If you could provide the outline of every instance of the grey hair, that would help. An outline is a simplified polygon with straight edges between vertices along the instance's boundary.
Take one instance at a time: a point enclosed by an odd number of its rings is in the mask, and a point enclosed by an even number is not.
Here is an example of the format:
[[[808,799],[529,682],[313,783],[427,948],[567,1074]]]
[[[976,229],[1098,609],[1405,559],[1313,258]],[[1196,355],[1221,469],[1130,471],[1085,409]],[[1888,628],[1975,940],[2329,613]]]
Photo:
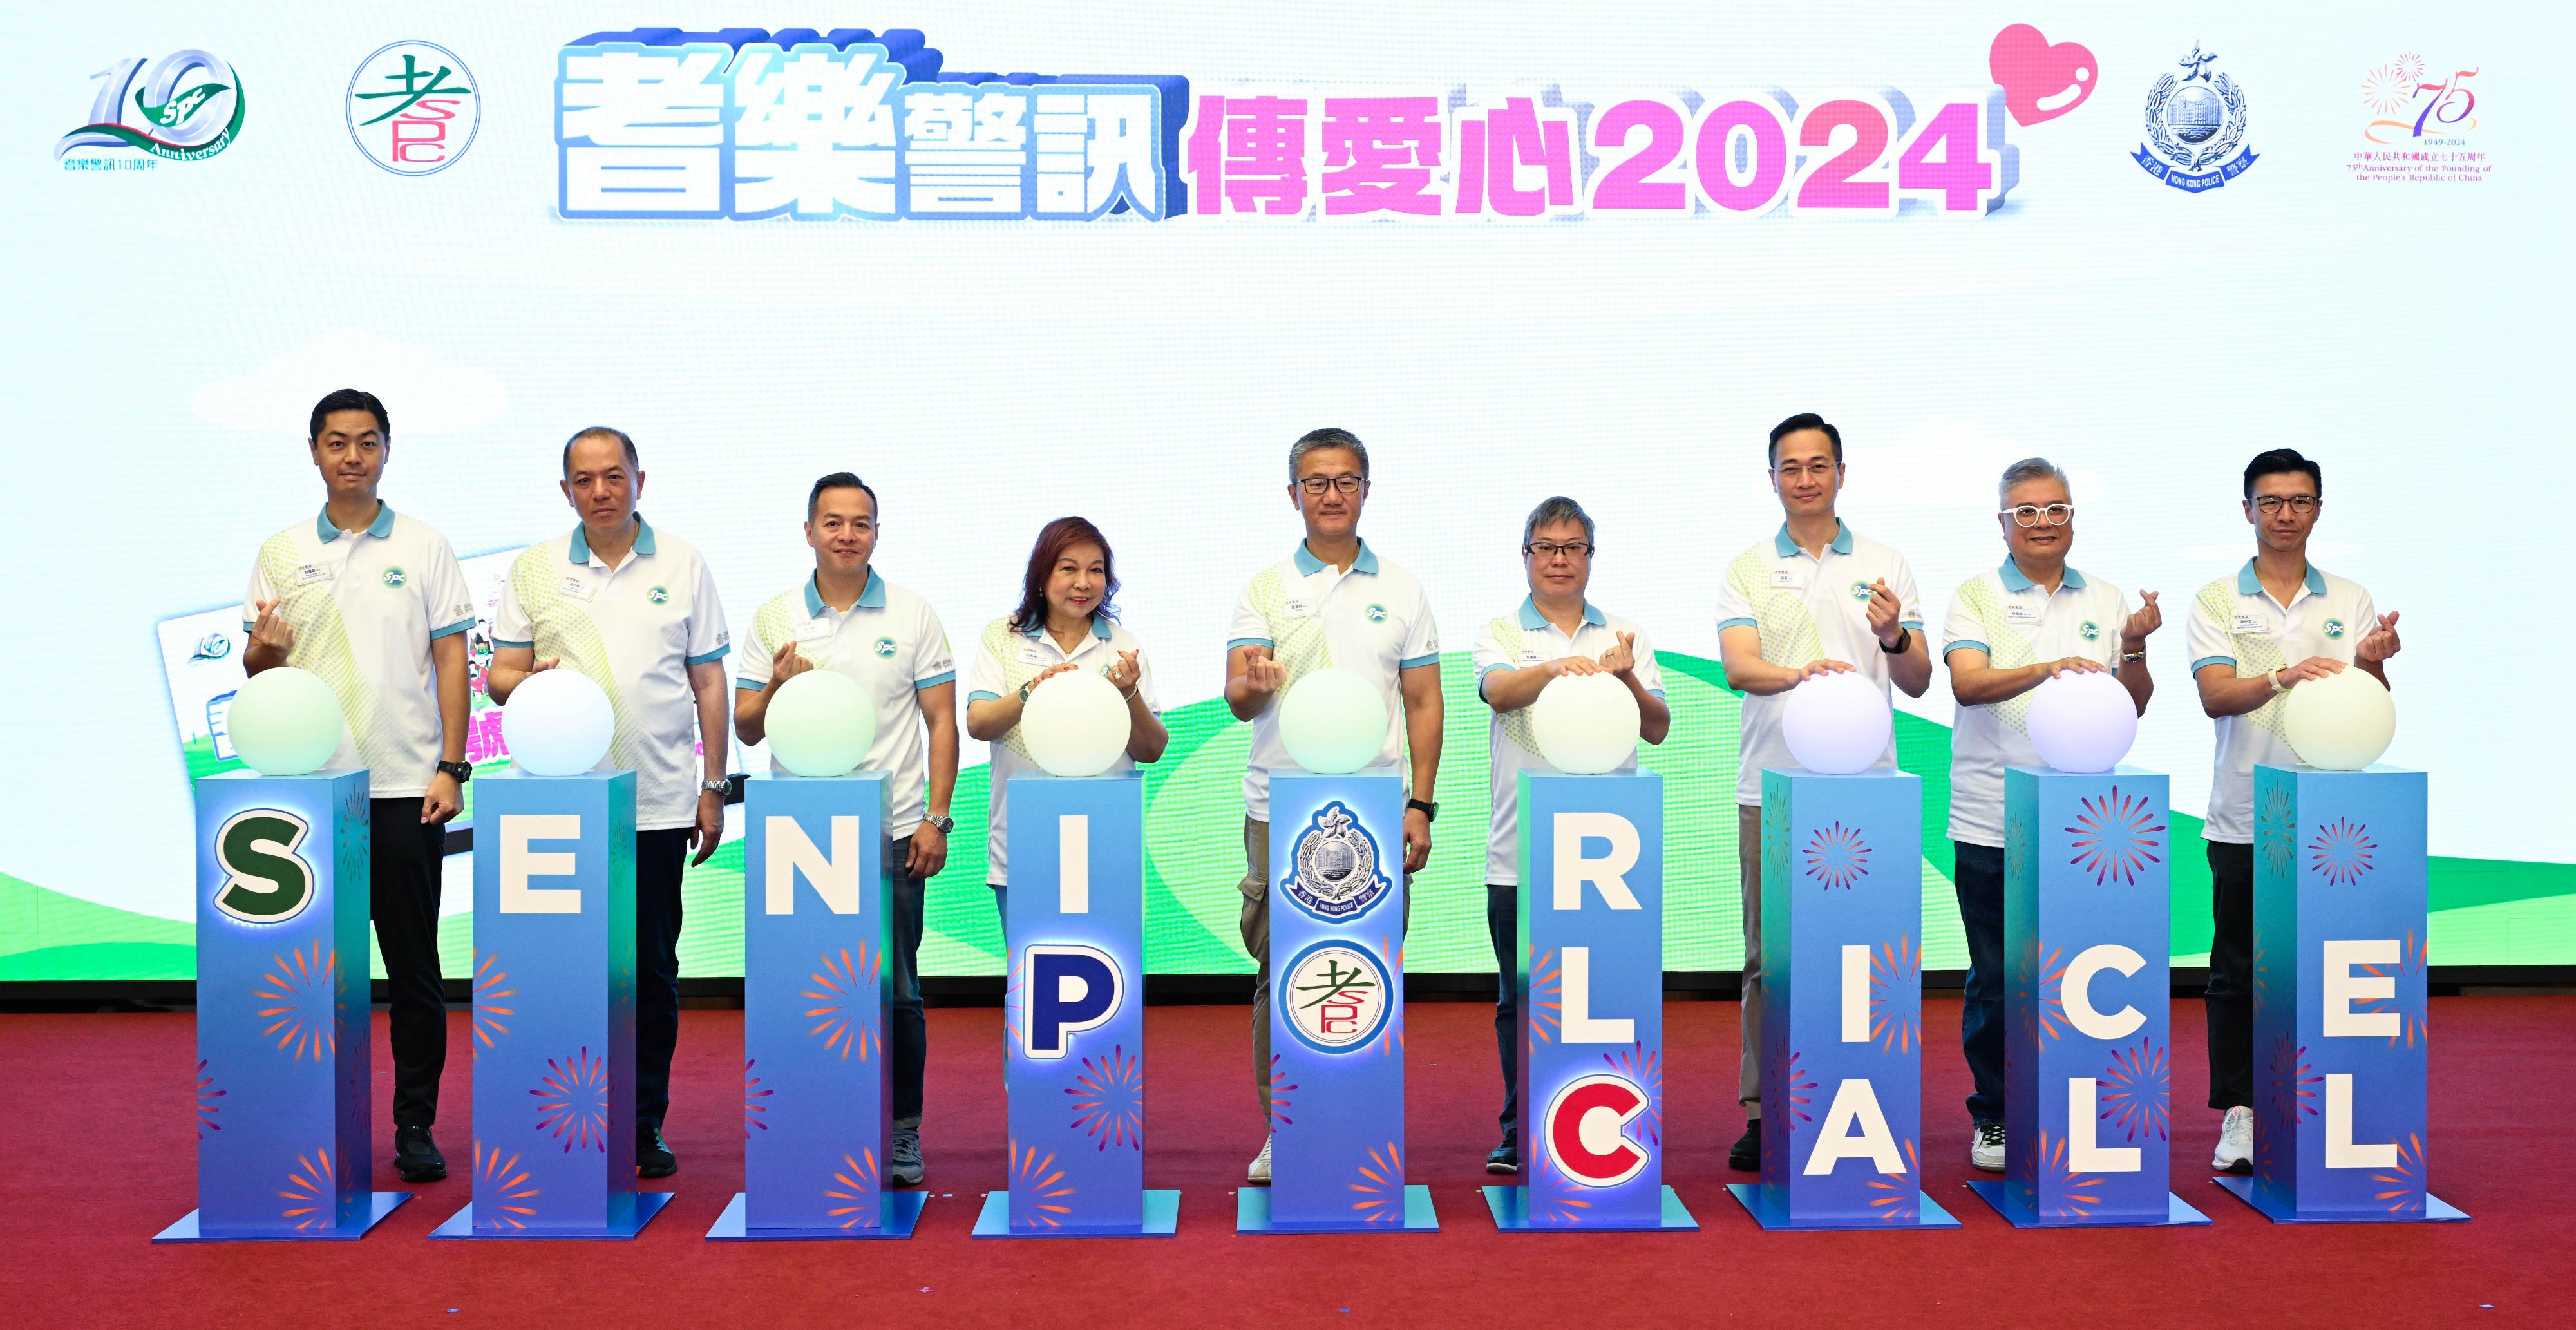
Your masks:
[[[1523,545],[1530,543],[1538,529],[1542,526],[1569,521],[1579,523],[1583,530],[1586,542],[1592,542],[1596,536],[1594,520],[1571,498],[1559,495],[1550,497],[1540,502],[1530,513],[1525,523]]]
[[[1313,430],[1302,436],[1293,444],[1288,458],[1289,476],[1292,482],[1297,480],[1302,459],[1312,452],[1323,449],[1340,449],[1349,451],[1357,458],[1361,477],[1365,480],[1369,474],[1369,457],[1365,446],[1352,432],[1334,427],[1324,427]]]
[[[2054,479],[2067,489],[2071,503],[2071,484],[2062,470],[2044,457],[2033,456],[2015,462],[2004,470],[1998,485],[1998,502],[1999,508],[2009,503],[2009,491],[2017,484],[2033,480]]]

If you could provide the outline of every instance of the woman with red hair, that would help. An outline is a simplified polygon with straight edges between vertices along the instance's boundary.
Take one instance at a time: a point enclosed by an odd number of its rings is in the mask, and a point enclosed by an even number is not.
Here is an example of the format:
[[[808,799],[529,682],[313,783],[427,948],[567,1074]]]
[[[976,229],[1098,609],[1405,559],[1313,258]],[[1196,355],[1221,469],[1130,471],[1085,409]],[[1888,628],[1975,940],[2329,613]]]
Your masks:
[[[1091,522],[1075,515],[1048,522],[1032,547],[1018,608],[984,627],[972,667],[967,713],[967,734],[991,744],[988,879],[999,908],[1006,904],[1006,785],[1013,775],[1036,766],[1018,729],[1029,695],[1051,677],[1079,669],[1096,669],[1123,695],[1131,734],[1113,773],[1158,760],[1170,737],[1159,717],[1151,673],[1140,640],[1118,623],[1112,601],[1119,586],[1108,541]]]

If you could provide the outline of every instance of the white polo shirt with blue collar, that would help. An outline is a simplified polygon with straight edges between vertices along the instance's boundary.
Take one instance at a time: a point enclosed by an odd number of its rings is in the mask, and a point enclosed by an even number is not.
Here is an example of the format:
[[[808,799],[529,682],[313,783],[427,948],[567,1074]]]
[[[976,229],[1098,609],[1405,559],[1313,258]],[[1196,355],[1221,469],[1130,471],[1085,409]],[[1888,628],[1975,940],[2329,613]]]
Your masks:
[[[1488,677],[1575,655],[1596,659],[1617,645],[1621,633],[1634,634],[1635,676],[1644,691],[1659,698],[1665,694],[1652,645],[1643,630],[1630,621],[1605,613],[1586,601],[1575,633],[1570,637],[1548,621],[1528,596],[1514,613],[1489,620],[1476,641],[1473,662],[1481,700]],[[1517,885],[1517,774],[1523,770],[1550,771],[1554,768],[1540,752],[1531,724],[1530,707],[1508,712],[1492,711],[1489,727],[1490,834],[1484,881],[1489,885]],[[1617,770],[1632,771],[1638,766],[1634,752]]]
[[[1054,665],[1067,662],[1102,672],[1116,663],[1121,652],[1136,651],[1140,673],[1135,689],[1148,711],[1160,714],[1151,666],[1139,639],[1123,626],[1094,615],[1089,633],[1068,654],[1041,623],[1024,633],[1014,630],[1007,615],[984,627],[969,675],[969,702],[996,700],[1016,693],[1020,687]],[[1007,885],[1006,786],[1013,777],[1036,767],[1017,724],[1001,738],[989,742],[988,884]],[[1133,760],[1122,750],[1108,771],[1113,774],[1135,770]]]
[[[850,677],[865,689],[875,718],[875,737],[859,769],[887,774],[885,822],[890,840],[911,836],[926,816],[927,756],[924,719],[917,693],[955,680],[953,653],[941,622],[923,597],[884,580],[872,567],[859,597],[848,611],[833,610],[823,599],[814,578],[765,602],[755,614],[753,644],[737,668],[736,689],[762,691],[770,684],[776,651],[791,639],[812,664]],[[773,752],[770,769],[779,769]]]
[[[444,750],[431,641],[468,631],[476,621],[472,600],[453,551],[439,531],[380,504],[375,518],[362,531],[339,531],[325,511],[313,522],[299,522],[265,540],[255,561],[242,606],[245,632],[252,628],[260,602],[275,599],[277,612],[294,635],[286,664],[319,675],[338,699],[345,721],[341,743],[325,767],[368,769],[370,798],[423,797]]]
[[[1836,536],[1820,555],[1810,555],[1796,544],[1784,523],[1774,537],[1743,552],[1727,568],[1718,594],[1718,631],[1745,626],[1759,630],[1763,661],[1795,669],[1821,658],[1849,663],[1886,693],[1891,683],[1889,660],[1866,621],[1874,581],[1884,580],[1900,602],[1899,625],[1919,633],[1924,625],[1919,595],[1909,566],[1898,553],[1839,524]],[[1747,807],[1760,805],[1763,769],[1797,767],[1781,733],[1781,718],[1789,693],[1741,697],[1737,803]],[[1894,767],[1897,760],[1891,743],[1875,766]]]
[[[1301,541],[1288,557],[1253,576],[1236,603],[1227,648],[1263,645],[1287,671],[1287,688],[1315,670],[1334,666],[1351,670],[1377,687],[1386,704],[1389,722],[1377,763],[1399,763],[1405,747],[1404,710],[1399,683],[1401,670],[1439,663],[1438,630],[1420,582],[1402,567],[1382,560],[1363,541],[1347,573],[1313,556]],[[1252,821],[1268,822],[1268,769],[1295,765],[1279,734],[1280,707],[1276,702],[1253,720],[1253,738],[1243,785],[1245,816]]]
[[[2358,584],[2308,565],[2303,582],[2287,605],[2276,600],[2262,587],[2254,562],[2249,560],[2235,577],[2216,580],[2199,590],[2189,618],[2188,639],[2193,672],[2214,664],[2230,665],[2238,678],[2257,677],[2319,655],[2351,664],[2361,638],[2377,620],[2372,596]],[[2215,719],[2217,747],[2203,839],[2250,845],[2254,832],[2253,777],[2256,764],[2297,765],[2300,760],[2284,731],[2284,692],[2249,713]]]
[[[2034,583],[2008,557],[1999,568],[1976,576],[1957,588],[1946,623],[1942,658],[1962,648],[1985,652],[1992,667],[2010,669],[2074,656],[2114,665],[2129,610],[2122,590],[2105,580],[2088,578],[2069,565],[2054,593]],[[2006,767],[2042,764],[2026,733],[2030,691],[1997,702],[1955,707],[1948,838],[1976,846],[2003,847]]]
[[[538,660],[551,659],[594,680],[608,696],[617,717],[611,748],[598,769],[636,771],[638,831],[693,827],[702,775],[696,699],[688,677],[689,666],[719,661],[730,651],[725,615],[709,570],[694,545],[653,528],[638,515],[636,536],[626,561],[612,569],[591,551],[582,527],[531,546],[514,561],[504,585],[493,631],[496,647],[530,647]],[[706,736],[721,746],[727,735]]]

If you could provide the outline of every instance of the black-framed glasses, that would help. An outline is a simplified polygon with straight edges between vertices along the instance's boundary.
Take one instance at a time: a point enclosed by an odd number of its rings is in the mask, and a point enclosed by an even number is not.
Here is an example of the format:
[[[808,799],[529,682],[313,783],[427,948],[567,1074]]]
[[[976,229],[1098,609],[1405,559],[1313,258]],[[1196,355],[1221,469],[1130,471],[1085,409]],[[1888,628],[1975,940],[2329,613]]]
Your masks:
[[[2016,526],[2028,528],[2044,524],[2051,526],[2064,526],[2071,518],[2073,506],[2063,503],[2055,503],[2046,506],[2022,505],[1999,510],[2000,514],[2010,517]]]
[[[1331,489],[1345,495],[1357,494],[1368,483],[1365,477],[1352,474],[1343,474],[1332,476],[1314,476],[1302,477],[1295,482],[1307,496],[1320,496]]]
[[[2272,495],[2255,497],[2251,501],[2256,510],[2267,516],[2277,515],[2286,507],[2294,515],[2307,516],[2316,512],[2321,505],[2321,499],[2307,495],[2285,497]]]
[[[1551,560],[1561,555],[1578,560],[1587,559],[1594,553],[1596,546],[1588,542],[1578,542],[1559,543],[1537,542],[1525,544],[1521,547],[1523,554],[1545,561]]]

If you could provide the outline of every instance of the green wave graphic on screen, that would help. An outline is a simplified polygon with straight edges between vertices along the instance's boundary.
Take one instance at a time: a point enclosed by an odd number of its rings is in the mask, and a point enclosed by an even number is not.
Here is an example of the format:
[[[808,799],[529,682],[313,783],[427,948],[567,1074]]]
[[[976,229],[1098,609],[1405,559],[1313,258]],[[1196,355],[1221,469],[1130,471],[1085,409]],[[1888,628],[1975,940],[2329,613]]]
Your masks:
[[[1147,961],[1152,974],[1249,973],[1236,926],[1242,870],[1240,783],[1250,732],[1212,698],[1166,713],[1173,740],[1162,761],[1145,769]],[[1641,764],[1666,779],[1666,967],[1673,970],[1735,970],[1742,957],[1734,802],[1738,700],[1714,660],[1659,652],[1676,721],[1671,739],[1642,753]],[[1443,808],[1430,866],[1418,877],[1406,968],[1416,972],[1488,972],[1494,967],[1484,927],[1482,871],[1488,803],[1483,714],[1466,652],[1443,656],[1442,680],[1449,724],[1437,797]],[[0,873],[0,981],[180,980],[194,977],[194,925],[93,903]],[[2438,965],[2576,964],[2576,865],[2435,856],[2430,863],[2430,963]],[[984,877],[988,769],[979,764],[959,773],[950,864],[928,884],[921,972],[932,975],[998,975],[1003,969],[999,922]],[[1946,836],[1950,729],[1900,712],[1895,722],[1899,764],[1924,780],[1923,965],[1930,969],[1964,969],[1967,959],[1950,879]],[[743,846],[737,837],[685,876],[681,972],[692,977],[742,974]],[[2209,877],[2197,843],[2203,821],[2177,812],[2171,818],[2172,959],[2201,964],[2209,947]],[[450,979],[471,974],[470,915],[453,914],[440,921],[442,968]],[[187,755],[191,780],[239,764],[214,761],[210,747]]]

